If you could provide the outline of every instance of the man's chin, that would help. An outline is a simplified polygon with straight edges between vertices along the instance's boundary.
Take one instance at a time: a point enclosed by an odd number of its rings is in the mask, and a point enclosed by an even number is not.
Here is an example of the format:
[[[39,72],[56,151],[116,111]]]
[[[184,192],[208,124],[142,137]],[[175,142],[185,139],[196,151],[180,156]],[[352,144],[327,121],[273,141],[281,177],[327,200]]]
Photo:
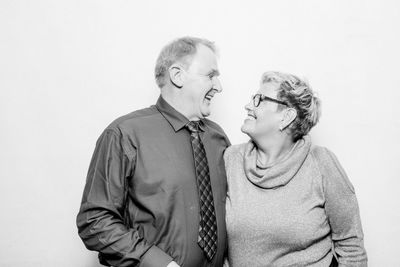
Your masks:
[[[209,116],[210,116],[210,112],[206,113],[202,113],[202,117],[205,118]]]
[[[203,108],[201,112],[201,113],[203,117],[204,118],[210,116],[211,112],[212,111],[208,108],[210,107],[205,107],[207,108]]]

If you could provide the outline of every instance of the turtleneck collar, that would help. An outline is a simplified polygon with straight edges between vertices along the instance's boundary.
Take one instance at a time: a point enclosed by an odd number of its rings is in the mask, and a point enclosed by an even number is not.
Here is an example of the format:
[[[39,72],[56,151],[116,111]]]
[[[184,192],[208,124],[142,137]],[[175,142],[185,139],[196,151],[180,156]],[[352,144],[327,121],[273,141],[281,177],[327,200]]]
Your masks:
[[[303,138],[297,141],[289,153],[280,161],[270,166],[261,168],[257,167],[257,148],[254,143],[255,142],[249,141],[246,145],[244,155],[244,170],[248,180],[260,188],[270,189],[285,185],[294,177],[306,158],[310,150],[311,144],[310,136],[304,136]]]

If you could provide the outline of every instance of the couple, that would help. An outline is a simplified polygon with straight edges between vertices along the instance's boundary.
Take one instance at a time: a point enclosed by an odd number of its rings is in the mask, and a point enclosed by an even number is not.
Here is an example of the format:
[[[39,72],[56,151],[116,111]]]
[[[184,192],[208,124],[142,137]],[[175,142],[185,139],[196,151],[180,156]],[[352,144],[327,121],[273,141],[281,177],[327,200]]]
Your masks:
[[[79,234],[88,249],[98,251],[100,263],[109,266],[186,266],[190,267],[213,266],[307,266],[366,266],[367,262],[357,201],[353,188],[334,154],[325,148],[312,145],[308,132],[319,121],[319,101],[305,82],[292,75],[276,72],[264,73],[258,90],[246,106],[247,116],[241,130],[251,138],[248,143],[232,146],[222,129],[215,123],[205,118],[210,114],[210,103],[215,94],[221,92],[215,45],[208,40],[190,37],[185,37],[173,41],[162,49],[155,66],[155,79],[162,93],[155,105],[126,115],[116,120],[107,127],[98,140],[90,165],[77,222]]]

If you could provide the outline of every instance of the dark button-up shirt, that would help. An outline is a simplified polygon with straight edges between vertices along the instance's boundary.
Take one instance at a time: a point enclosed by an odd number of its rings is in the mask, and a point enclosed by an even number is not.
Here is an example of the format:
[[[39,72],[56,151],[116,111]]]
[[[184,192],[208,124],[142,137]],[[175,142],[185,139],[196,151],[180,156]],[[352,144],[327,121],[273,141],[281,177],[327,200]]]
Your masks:
[[[118,119],[108,126],[98,140],[90,165],[77,222],[80,236],[88,249],[99,251],[100,262],[105,265],[122,266],[166,266],[172,259],[182,266],[196,267],[201,266],[222,266],[226,243],[225,212],[226,180],[223,158],[223,152],[230,143],[223,131],[216,123],[206,119],[202,120],[203,125],[200,134],[207,156],[216,213],[218,234],[218,250],[212,261],[209,263],[197,243],[199,223],[199,204],[190,134],[185,126],[189,121],[160,97],[155,106],[133,112]]]

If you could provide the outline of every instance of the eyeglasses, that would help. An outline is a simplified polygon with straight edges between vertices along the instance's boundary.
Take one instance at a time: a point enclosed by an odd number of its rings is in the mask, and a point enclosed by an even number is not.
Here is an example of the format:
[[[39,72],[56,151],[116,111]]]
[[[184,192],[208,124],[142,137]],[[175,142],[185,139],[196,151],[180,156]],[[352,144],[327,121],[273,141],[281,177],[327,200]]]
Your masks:
[[[273,98],[268,97],[262,94],[257,94],[252,97],[254,107],[258,107],[259,106],[261,102],[266,100],[271,102],[275,102],[275,103],[287,106],[290,106],[287,103]]]

